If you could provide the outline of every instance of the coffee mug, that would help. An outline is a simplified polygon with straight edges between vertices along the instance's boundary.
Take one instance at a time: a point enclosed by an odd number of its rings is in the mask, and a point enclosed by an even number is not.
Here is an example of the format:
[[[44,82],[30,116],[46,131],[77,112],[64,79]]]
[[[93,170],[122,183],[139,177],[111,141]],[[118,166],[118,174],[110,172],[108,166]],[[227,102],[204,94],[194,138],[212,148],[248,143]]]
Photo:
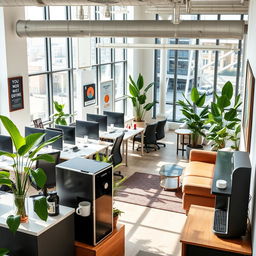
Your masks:
[[[91,207],[91,203],[87,201],[83,201],[79,203],[79,207],[76,209],[76,213],[81,216],[86,217],[90,215]]]

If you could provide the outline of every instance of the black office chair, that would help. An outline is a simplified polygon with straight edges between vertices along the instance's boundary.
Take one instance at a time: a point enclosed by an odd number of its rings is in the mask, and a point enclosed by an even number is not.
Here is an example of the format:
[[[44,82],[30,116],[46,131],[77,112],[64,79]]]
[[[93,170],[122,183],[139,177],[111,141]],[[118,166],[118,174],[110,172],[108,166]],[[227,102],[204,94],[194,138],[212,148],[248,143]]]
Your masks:
[[[152,123],[154,124],[148,124],[145,130],[144,135],[144,145],[140,145],[144,147],[147,153],[149,153],[149,149],[154,149],[155,151],[157,150],[157,146],[156,133],[157,123]],[[136,135],[133,139],[133,149],[134,151],[134,146],[136,141],[141,143],[141,135]],[[137,149],[138,151],[140,147],[138,147]]]
[[[45,196],[47,196],[47,190],[48,188],[52,188],[56,186],[56,177],[55,168],[58,163],[59,165],[60,159],[60,151],[55,151],[57,152],[52,152],[47,154],[50,155],[54,158],[54,162],[52,163],[48,162],[44,160],[37,160],[36,164],[36,168],[42,168],[44,171],[47,177],[47,180],[45,184],[44,188],[42,188],[42,194]],[[31,183],[34,188],[38,190],[41,190],[33,181],[32,177],[31,179]]]
[[[165,136],[165,127],[167,120],[167,119],[163,120],[157,122],[156,132],[156,136],[157,144],[156,144],[158,148],[159,149],[160,149],[160,145],[166,147],[166,144],[161,142],[157,142],[160,140],[164,138]]]

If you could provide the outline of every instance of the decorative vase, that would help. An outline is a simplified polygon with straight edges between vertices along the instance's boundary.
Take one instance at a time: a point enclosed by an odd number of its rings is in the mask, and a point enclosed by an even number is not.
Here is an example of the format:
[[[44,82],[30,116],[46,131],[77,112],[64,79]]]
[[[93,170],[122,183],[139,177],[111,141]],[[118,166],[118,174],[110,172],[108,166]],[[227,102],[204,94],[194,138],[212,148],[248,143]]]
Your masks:
[[[117,225],[118,217],[119,216],[114,216],[113,219],[113,228],[115,229]]]
[[[143,128],[145,128],[145,121],[142,121],[138,122],[134,120],[133,121],[133,125],[136,124],[136,127]]]
[[[28,222],[28,217],[26,211],[26,195],[14,195],[15,212],[15,214],[20,216],[20,221],[21,223],[25,223]]]

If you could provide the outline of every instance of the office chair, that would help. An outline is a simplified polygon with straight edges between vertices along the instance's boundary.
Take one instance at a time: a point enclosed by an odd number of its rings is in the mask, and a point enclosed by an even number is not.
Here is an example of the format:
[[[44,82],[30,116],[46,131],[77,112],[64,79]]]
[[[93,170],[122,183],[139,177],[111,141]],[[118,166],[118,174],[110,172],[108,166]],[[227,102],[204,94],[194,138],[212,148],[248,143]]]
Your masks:
[[[156,131],[157,123],[152,123],[154,124],[148,124],[145,130],[144,135],[144,145],[140,145],[143,146],[144,146],[147,153],[149,153],[149,149],[155,149],[156,152],[157,148]],[[137,135],[133,138],[133,151],[134,149],[135,141],[142,143],[141,142],[141,134]],[[138,151],[140,147],[138,147],[137,149]],[[154,146],[151,146],[152,145]]]
[[[163,120],[157,122],[156,133],[156,138],[157,142],[156,144],[158,148],[159,149],[160,149],[160,145],[166,147],[166,144],[161,142],[158,142],[158,140],[160,140],[164,138],[165,136],[165,127],[167,120],[167,119]]]
[[[44,188],[42,188],[42,193],[44,196],[47,196],[47,190],[48,188],[52,188],[56,186],[56,178],[55,167],[60,161],[60,151],[55,151],[57,152],[52,152],[47,154],[50,155],[54,158],[54,162],[52,163],[48,162],[44,160],[37,160],[36,164],[36,168],[42,168],[44,171],[47,177],[47,180],[45,184]],[[38,190],[41,190],[33,181],[32,177],[31,179],[31,183],[34,188]]]

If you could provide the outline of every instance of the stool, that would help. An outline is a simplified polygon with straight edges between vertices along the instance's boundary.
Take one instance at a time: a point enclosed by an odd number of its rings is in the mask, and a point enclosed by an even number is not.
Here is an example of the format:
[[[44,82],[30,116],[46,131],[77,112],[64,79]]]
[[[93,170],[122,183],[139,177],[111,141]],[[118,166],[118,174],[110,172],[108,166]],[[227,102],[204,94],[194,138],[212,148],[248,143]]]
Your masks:
[[[191,139],[192,131],[188,129],[176,129],[175,132],[177,135],[177,144],[176,153],[178,156],[178,152],[181,151],[182,151],[182,156],[184,156],[184,151],[186,151],[186,149],[184,149],[184,145],[186,145],[185,142],[185,135],[189,136],[189,141],[188,145],[189,144],[191,143]],[[179,148],[180,138],[181,135],[182,137],[182,143],[181,141],[182,148]]]

